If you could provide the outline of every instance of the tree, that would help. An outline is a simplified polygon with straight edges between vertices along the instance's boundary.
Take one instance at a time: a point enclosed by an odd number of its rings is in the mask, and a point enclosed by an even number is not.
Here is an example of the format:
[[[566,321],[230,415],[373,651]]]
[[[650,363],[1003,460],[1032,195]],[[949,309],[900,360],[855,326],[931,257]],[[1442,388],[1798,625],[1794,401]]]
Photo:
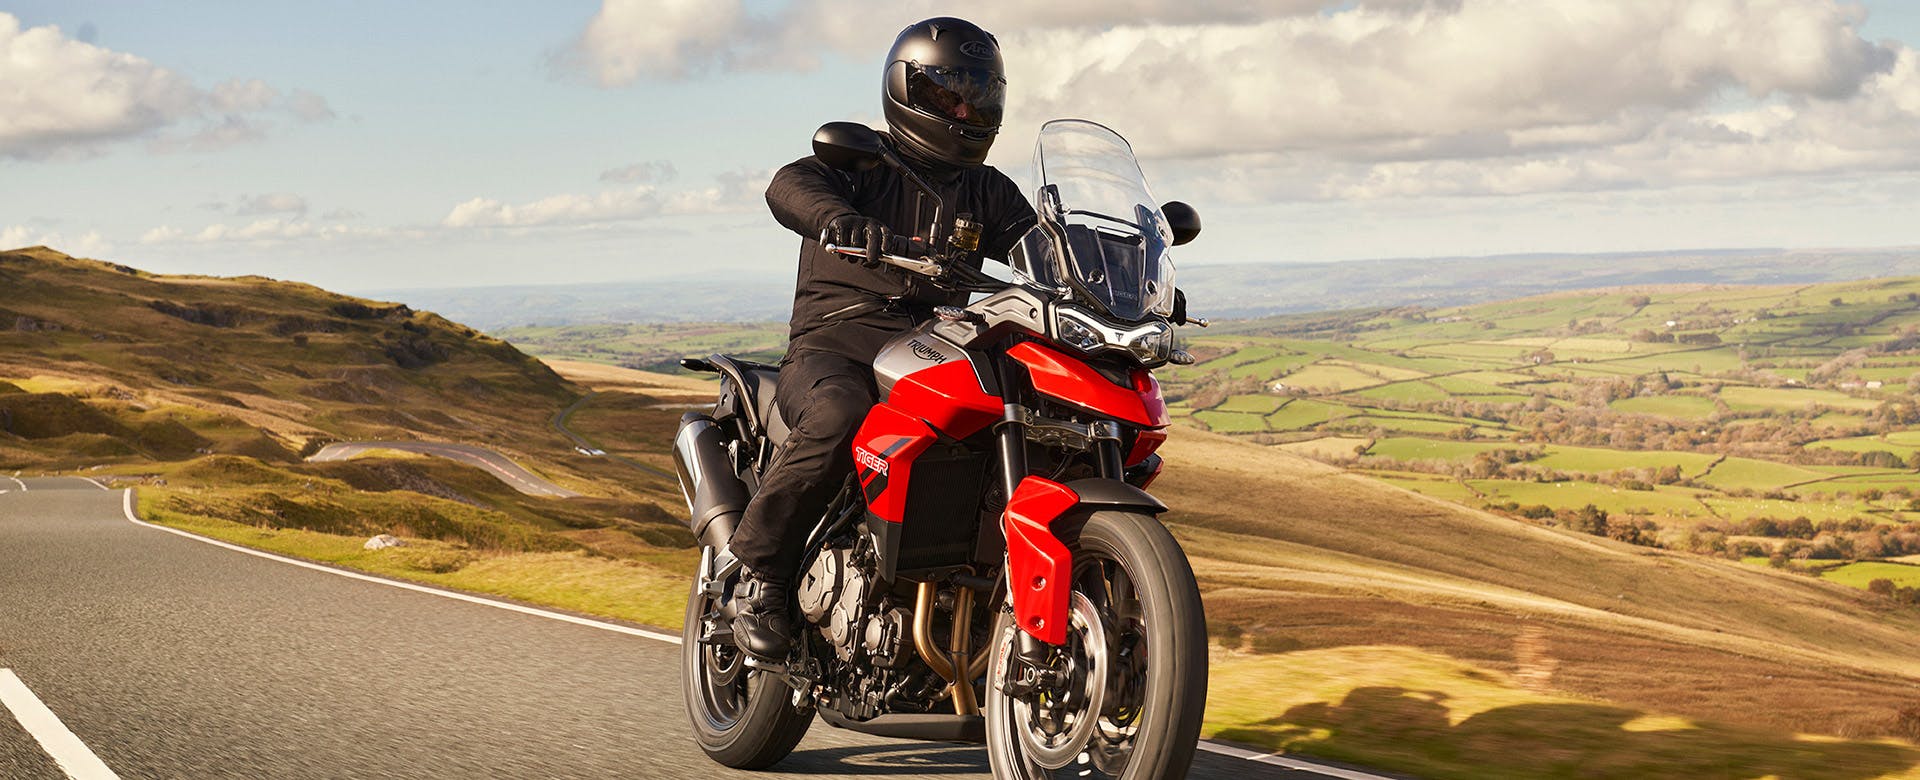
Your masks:
[[[1598,536],[1608,536],[1608,522],[1609,516],[1607,512],[1590,503],[1578,510],[1574,515],[1571,524],[1573,530]]]

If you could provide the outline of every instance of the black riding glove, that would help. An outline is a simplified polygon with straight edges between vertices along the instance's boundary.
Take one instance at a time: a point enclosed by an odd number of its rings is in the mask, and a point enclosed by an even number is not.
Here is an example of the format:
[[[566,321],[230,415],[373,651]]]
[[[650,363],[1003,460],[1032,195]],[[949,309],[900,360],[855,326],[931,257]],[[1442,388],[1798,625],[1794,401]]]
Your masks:
[[[834,218],[828,223],[824,232],[828,242],[841,246],[865,248],[866,258],[845,257],[850,262],[860,262],[869,266],[883,265],[879,258],[887,252],[892,236],[890,228],[878,219],[856,214],[849,214]]]

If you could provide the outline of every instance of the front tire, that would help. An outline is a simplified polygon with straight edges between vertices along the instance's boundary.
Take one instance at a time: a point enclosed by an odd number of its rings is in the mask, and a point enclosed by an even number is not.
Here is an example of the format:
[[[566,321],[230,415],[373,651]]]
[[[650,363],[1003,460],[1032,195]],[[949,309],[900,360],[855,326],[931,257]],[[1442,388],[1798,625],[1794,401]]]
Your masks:
[[[1010,669],[1017,669],[1018,629],[1010,612],[1003,611],[996,625],[985,706],[989,758],[995,777],[1022,780],[1093,777],[1120,780],[1179,780],[1187,775],[1196,748],[1206,701],[1207,650],[1203,608],[1189,562],[1169,532],[1152,516],[1128,512],[1094,511],[1070,545],[1075,566],[1067,646],[1052,649],[1054,668],[1068,670],[1053,688],[1016,697],[1004,690]]]
[[[703,620],[713,608],[713,601],[704,594],[697,579],[688,601],[683,632],[683,689],[695,739],[706,754],[716,762],[735,769],[750,770],[766,769],[786,757],[799,744],[813,721],[812,714],[792,706],[792,690],[784,683],[746,667],[744,654],[731,644],[702,644]]]

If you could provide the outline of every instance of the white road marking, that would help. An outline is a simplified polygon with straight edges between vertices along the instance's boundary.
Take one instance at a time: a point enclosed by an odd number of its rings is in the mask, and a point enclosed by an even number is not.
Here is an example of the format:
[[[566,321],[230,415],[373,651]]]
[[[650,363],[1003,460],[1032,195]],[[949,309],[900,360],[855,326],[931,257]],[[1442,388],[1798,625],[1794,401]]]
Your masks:
[[[1313,773],[1342,780],[1393,780],[1383,776],[1355,770],[1323,765],[1318,763],[1276,754],[1262,753],[1230,745],[1202,740],[1197,746],[1203,751],[1253,762]]]
[[[13,480],[18,486],[21,492],[29,492],[26,483],[16,476],[8,478]]]
[[[405,582],[349,571],[266,552],[201,536],[185,531],[149,523],[139,519],[134,510],[134,492],[130,487],[124,490],[122,507],[126,519],[134,524],[174,534],[197,541],[250,555],[304,568],[382,585],[545,618],[680,645],[681,639],[677,636],[601,621]]]
[[[683,642],[682,637],[542,609],[358,573],[266,552],[209,538],[181,530],[153,524],[139,519],[134,510],[134,490],[123,489],[123,509],[126,519],[134,524],[178,535],[189,539],[270,560],[344,577],[466,602],[677,645]],[[1310,761],[1273,754],[1264,754],[1230,745],[1201,740],[1198,749],[1221,755],[1290,769],[1313,772],[1342,780],[1393,780],[1386,777],[1343,768],[1324,766]]]
[[[41,746],[67,776],[76,780],[115,780],[118,776],[110,769],[32,693],[11,669],[0,668],[0,703],[12,712],[17,721]]]
[[[90,477],[79,477],[82,479],[98,487],[104,491],[111,490],[108,486]]]

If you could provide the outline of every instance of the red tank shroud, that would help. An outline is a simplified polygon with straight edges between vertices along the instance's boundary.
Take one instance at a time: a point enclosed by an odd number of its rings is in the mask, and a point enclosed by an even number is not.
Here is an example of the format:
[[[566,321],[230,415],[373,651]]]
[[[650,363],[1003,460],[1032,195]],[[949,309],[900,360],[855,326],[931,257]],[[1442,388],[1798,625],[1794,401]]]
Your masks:
[[[886,401],[873,407],[853,439],[854,464],[870,512],[889,523],[903,523],[913,462],[943,433],[952,438],[964,438],[984,429],[1003,415],[1002,399],[985,392],[970,365],[959,360],[923,368],[896,381]]]
[[[1080,496],[1064,485],[1038,476],[1028,476],[1021,481],[1006,508],[1002,524],[1007,546],[1007,571],[1009,595],[1019,627],[1041,641],[1056,645],[1065,644],[1068,618],[1072,564],[1071,553],[1051,528],[1052,524],[1080,503]]]
[[[1133,368],[1129,376],[1129,386],[1119,386],[1081,360],[1062,352],[1034,342],[1022,342],[1010,349],[1008,354],[1027,368],[1034,388],[1042,394],[1085,410],[1143,427],[1126,456],[1126,465],[1132,465],[1144,461],[1165,439],[1165,432],[1157,430],[1170,424],[1170,418],[1157,381],[1147,368]]]

